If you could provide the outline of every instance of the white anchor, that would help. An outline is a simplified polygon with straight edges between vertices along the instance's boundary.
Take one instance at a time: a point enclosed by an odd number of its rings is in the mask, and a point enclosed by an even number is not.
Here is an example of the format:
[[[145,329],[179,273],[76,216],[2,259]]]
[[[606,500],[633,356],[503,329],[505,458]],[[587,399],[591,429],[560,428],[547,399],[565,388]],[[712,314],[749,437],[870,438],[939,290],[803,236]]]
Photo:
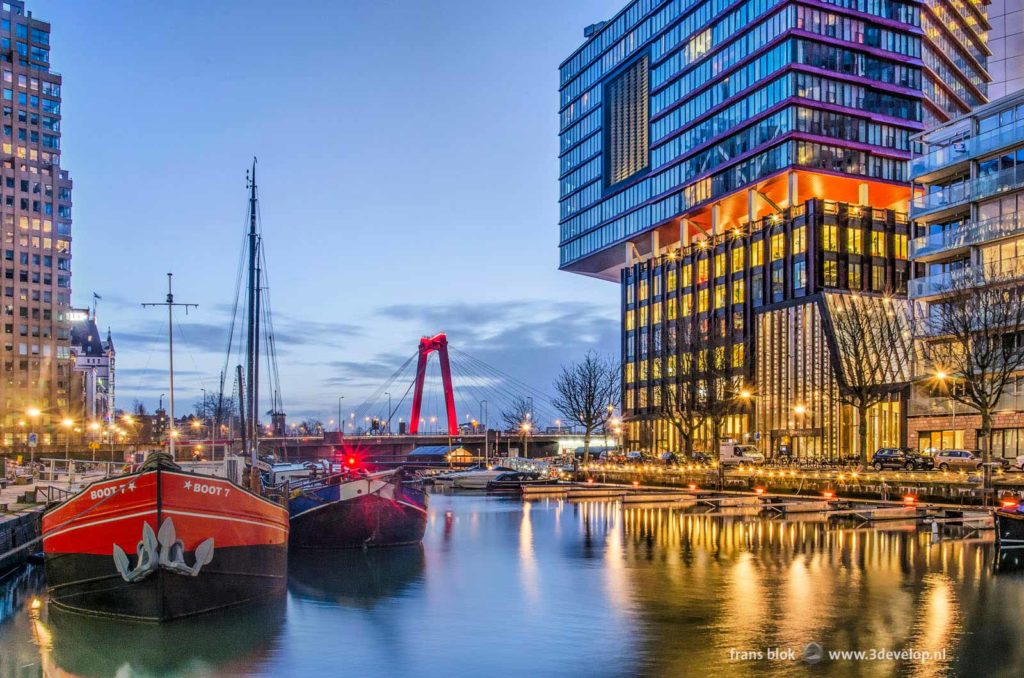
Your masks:
[[[166,518],[162,524],[156,536],[148,523],[144,523],[142,540],[137,544],[137,558],[135,568],[131,568],[129,558],[123,549],[115,543],[113,547],[113,556],[116,568],[124,580],[130,583],[143,580],[158,568],[163,568],[178,574],[190,576],[198,575],[202,567],[212,561],[214,550],[214,541],[212,537],[205,540],[196,547],[194,564],[190,567],[184,560],[184,543],[176,537],[176,532],[171,518]]]

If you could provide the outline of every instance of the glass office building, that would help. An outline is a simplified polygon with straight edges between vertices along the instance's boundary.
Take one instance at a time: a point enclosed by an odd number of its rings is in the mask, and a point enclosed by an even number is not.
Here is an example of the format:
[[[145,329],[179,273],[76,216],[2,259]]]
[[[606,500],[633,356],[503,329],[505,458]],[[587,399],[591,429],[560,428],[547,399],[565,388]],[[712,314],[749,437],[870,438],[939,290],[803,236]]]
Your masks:
[[[624,409],[630,441],[644,447],[669,447],[672,433],[659,416],[664,404],[653,402],[666,378],[668,359],[684,360],[679,343],[669,349],[654,322],[668,322],[665,287],[655,296],[653,275],[667,276],[665,261],[700,263],[701,252],[712,255],[706,280],[693,285],[690,306],[677,297],[675,315],[710,331],[724,321],[730,341],[717,332],[736,384],[742,379],[759,393],[748,414],[732,416],[726,428],[735,435],[756,433],[765,448],[794,428],[780,423],[767,431],[753,421],[777,405],[767,395],[778,384],[757,384],[761,343],[757,328],[777,322],[761,315],[788,305],[811,303],[824,310],[826,290],[897,293],[906,288],[910,137],[985,99],[985,6],[979,1],[836,0],[827,2],[784,0],[635,0],[610,20],[586,28],[586,41],[560,67],[560,266],[564,270],[622,283]],[[801,429],[822,439],[803,446],[814,454],[838,454],[843,423],[837,415],[826,422],[823,403],[820,424]],[[740,270],[731,268],[733,242],[743,242],[743,249],[779,241],[783,255]],[[824,376],[816,385],[818,403],[835,399]],[[825,250],[831,224],[842,230],[835,251]],[[836,360],[820,350],[817,359],[823,370]],[[662,363],[657,369],[648,361],[656,355]],[[642,284],[648,285],[645,299],[638,296]]]
[[[0,440],[4,445],[23,444],[29,432],[38,433],[40,443],[50,443],[62,420],[74,413],[79,401],[73,398],[71,382],[74,363],[70,355],[71,307],[71,201],[72,183],[68,171],[61,168],[61,75],[50,68],[50,25],[34,17],[19,0],[0,3],[0,62],[3,117],[0,162],[0,227],[3,239],[3,377],[0,381]]]

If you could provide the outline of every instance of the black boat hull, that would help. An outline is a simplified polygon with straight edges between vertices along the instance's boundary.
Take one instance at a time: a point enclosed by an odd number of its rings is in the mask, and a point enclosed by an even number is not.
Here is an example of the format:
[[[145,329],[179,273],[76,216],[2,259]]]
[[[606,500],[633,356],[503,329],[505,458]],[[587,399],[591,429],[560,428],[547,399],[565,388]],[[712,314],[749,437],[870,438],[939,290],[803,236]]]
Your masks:
[[[1013,512],[997,510],[994,514],[998,545],[1001,550],[1009,550],[1024,551],[1024,514]]]
[[[287,590],[287,547],[283,545],[256,545],[218,549],[215,560],[203,568],[201,577],[189,577],[160,568],[144,580],[132,583],[126,582],[116,571],[112,573],[110,556],[69,553],[47,557],[45,564],[50,604],[65,611],[144,622],[163,622],[207,613],[281,595]],[[195,555],[189,552],[186,557],[192,559]]]
[[[341,549],[407,545],[419,543],[425,534],[427,514],[425,510],[417,506],[383,497],[376,494],[370,494],[349,499],[329,502],[320,507],[292,517],[289,538],[290,547],[307,549]]]

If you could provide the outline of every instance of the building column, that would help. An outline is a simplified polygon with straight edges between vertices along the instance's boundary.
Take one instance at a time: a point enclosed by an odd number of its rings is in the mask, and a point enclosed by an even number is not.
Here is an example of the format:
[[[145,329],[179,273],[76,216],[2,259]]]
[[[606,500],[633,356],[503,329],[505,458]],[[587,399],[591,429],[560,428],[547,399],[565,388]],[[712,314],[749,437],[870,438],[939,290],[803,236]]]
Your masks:
[[[869,197],[869,184],[866,182],[862,182],[858,184],[858,204],[862,206],[867,206],[871,205]]]
[[[651,257],[654,258],[660,256],[660,240],[658,231],[656,229],[651,232],[650,237]]]
[[[712,206],[711,213],[711,234],[712,238],[717,236],[723,231],[723,226],[720,222],[721,217],[720,210],[720,204],[717,203]]]
[[[791,208],[797,205],[799,200],[798,191],[798,175],[794,170],[787,173],[787,196],[789,203],[789,207]]]

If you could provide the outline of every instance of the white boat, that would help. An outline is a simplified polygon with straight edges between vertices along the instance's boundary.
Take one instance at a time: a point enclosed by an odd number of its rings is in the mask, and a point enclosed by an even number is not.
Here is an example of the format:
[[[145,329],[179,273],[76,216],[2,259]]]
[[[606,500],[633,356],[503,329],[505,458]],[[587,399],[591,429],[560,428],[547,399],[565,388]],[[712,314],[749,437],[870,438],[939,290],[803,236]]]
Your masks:
[[[452,487],[464,489],[486,489],[488,483],[503,474],[515,470],[499,466],[490,468],[480,467],[476,467],[466,470],[449,473],[436,479],[450,482]]]

